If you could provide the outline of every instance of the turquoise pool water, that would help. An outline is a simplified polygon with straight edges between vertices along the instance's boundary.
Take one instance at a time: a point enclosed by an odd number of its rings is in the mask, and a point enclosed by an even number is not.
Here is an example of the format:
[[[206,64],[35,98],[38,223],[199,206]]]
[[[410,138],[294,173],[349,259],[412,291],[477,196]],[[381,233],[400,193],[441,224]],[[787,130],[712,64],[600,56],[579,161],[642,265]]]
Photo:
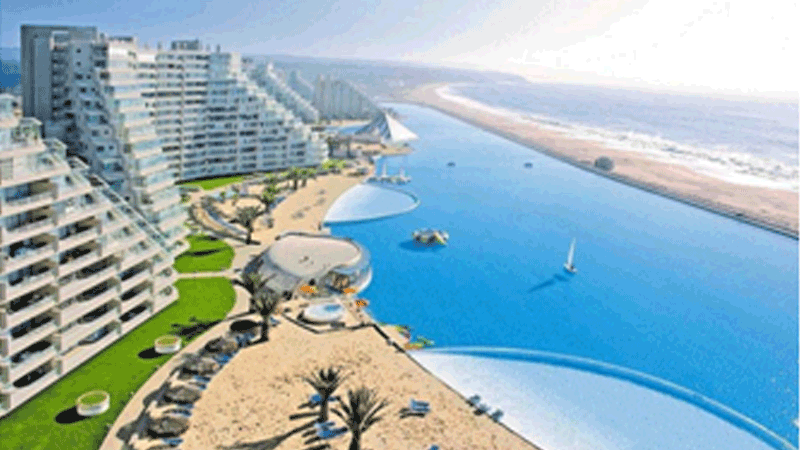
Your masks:
[[[688,389],[747,416],[796,446],[798,331],[798,252],[796,241],[595,176],[430,110],[406,105],[393,105],[404,117],[404,123],[420,136],[413,154],[387,160],[390,174],[402,166],[414,181],[403,188],[418,196],[421,205],[407,214],[376,221],[332,225],[333,234],[352,237],[367,247],[372,254],[373,282],[364,293],[377,320],[412,325],[415,333],[433,339],[440,348],[465,346],[543,351],[591,359],[644,373]],[[427,227],[445,229],[451,237],[447,247],[420,247],[411,242],[411,231]],[[576,265],[580,273],[569,278],[562,270],[571,238],[577,238]]]

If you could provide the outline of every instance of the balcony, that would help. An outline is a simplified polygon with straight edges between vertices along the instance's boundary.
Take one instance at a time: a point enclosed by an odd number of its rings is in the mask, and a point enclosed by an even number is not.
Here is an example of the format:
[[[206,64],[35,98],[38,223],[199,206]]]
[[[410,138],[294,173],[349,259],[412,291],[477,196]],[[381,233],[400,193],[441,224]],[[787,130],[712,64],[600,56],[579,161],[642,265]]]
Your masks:
[[[0,312],[0,324],[4,328],[11,328],[32,318],[38,316],[52,308],[56,305],[56,299],[54,295],[39,292],[26,295],[9,303],[6,311]]]
[[[135,304],[141,303],[143,301],[151,299],[152,295],[152,290],[149,286],[138,290],[132,290],[124,293],[120,298],[124,305]]]
[[[53,203],[55,197],[52,191],[47,191],[19,198],[7,199],[4,202],[0,203],[0,213],[7,215],[16,214],[28,210],[46,206]]]
[[[95,333],[100,337],[89,339],[94,342],[86,341],[73,348],[61,356],[61,374],[67,373],[92,357],[118,339],[120,335],[117,329],[103,330],[102,329]]]
[[[56,369],[54,364],[47,363],[41,371],[32,372],[26,375],[12,383],[4,384],[0,390],[9,394],[10,400],[10,406],[14,407],[24,402],[35,395],[60,377]]]
[[[149,268],[146,264],[137,271],[126,274],[121,275],[121,289],[123,292],[128,290],[144,282],[149,280],[152,276],[150,272]]]
[[[115,334],[109,328],[114,325],[115,318],[108,316],[104,318],[105,322],[98,321],[88,324],[74,325],[62,331],[60,338],[60,348],[71,348],[77,344],[84,345],[90,345],[102,340],[109,334]]]
[[[159,253],[159,248],[154,244],[143,247],[140,245],[129,249],[126,253],[121,263],[121,269],[126,270],[130,267],[132,267],[142,262],[150,259]]]
[[[121,328],[123,334],[125,334],[132,330],[152,316],[152,312],[149,304],[147,305],[140,305],[120,317],[122,321]]]
[[[74,233],[62,239],[57,242],[57,247],[59,251],[64,251],[86,243],[100,236],[100,231],[98,227],[94,226],[87,226],[80,229]]]
[[[29,347],[8,360],[10,361],[5,363],[8,376],[7,380],[17,380],[37,367],[57,356],[58,353],[54,346],[48,341],[41,341],[33,346]]]
[[[119,290],[116,285],[109,285],[97,292],[93,291],[87,291],[74,298],[68,305],[59,311],[59,318],[58,322],[63,325],[71,322],[81,317],[95,309],[99,306],[109,302],[117,297]]]
[[[1,339],[6,341],[6,345],[4,346],[7,350],[7,354],[14,354],[36,342],[41,340],[56,332],[58,328],[54,320],[50,320],[50,321],[35,328],[29,328],[27,333],[14,338],[10,333],[0,338]]]
[[[63,200],[92,192],[93,188],[89,182],[82,180],[65,184],[58,187],[57,200]]]
[[[7,228],[0,228],[0,242],[7,244],[17,241],[23,240],[51,230],[57,225],[54,217],[50,215],[44,215],[29,221],[23,225],[11,229]]]
[[[116,216],[115,220],[111,220],[107,218],[104,218],[100,226],[101,231],[104,236],[108,236],[116,231],[129,224],[130,221],[120,216]]]
[[[65,210],[64,215],[59,217],[58,221],[60,225],[64,225],[79,221],[88,217],[99,216],[103,211],[108,210],[110,206],[106,201],[95,198],[92,202],[70,208],[69,207]]]
[[[112,265],[98,271],[91,272],[86,269],[63,278],[59,281],[60,297],[64,298],[73,292],[87,290],[92,287],[115,276],[117,268]]]
[[[84,247],[67,251],[65,256],[58,267],[58,275],[63,276],[96,262],[102,257],[101,253],[98,248],[88,248]]]
[[[6,256],[2,264],[2,271],[8,273],[40,261],[44,259],[52,257],[55,253],[56,247],[54,243],[41,242],[29,247],[23,247],[16,249],[13,255]]]
[[[23,277],[13,283],[8,281],[2,285],[3,289],[3,298],[7,300],[21,296],[27,293],[42,287],[52,282],[55,278],[55,271],[45,266],[41,266],[33,273]]]

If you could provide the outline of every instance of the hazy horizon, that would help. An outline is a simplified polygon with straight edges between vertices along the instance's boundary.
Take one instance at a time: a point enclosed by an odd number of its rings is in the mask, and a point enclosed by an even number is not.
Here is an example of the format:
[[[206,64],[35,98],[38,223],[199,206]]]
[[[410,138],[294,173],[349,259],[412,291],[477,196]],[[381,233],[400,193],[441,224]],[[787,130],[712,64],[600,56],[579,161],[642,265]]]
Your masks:
[[[791,26],[798,6],[772,0],[754,5],[746,0],[683,2],[660,0],[555,0],[535,2],[486,0],[468,3],[446,0],[435,4],[412,0],[400,4],[384,0],[293,3],[283,0],[253,4],[241,0],[213,1],[203,4],[181,1],[146,1],[137,5],[113,1],[97,13],[97,3],[64,0],[54,5],[41,1],[7,0],[3,5],[0,33],[3,47],[19,47],[21,24],[94,26],[110,35],[136,35],[142,43],[199,38],[202,42],[245,54],[276,54],[335,59],[380,61],[506,72],[534,81],[561,82],[648,90],[706,93],[762,98],[797,99],[798,77],[795,60],[799,48]]]

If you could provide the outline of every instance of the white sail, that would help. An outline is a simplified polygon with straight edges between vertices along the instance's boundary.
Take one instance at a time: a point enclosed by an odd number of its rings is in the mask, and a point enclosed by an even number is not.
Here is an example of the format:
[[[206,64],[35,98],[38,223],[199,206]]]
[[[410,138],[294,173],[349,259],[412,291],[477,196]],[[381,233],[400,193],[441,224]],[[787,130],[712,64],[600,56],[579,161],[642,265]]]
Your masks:
[[[384,163],[382,170],[382,177],[387,177],[387,170],[386,163]]]
[[[401,168],[399,173],[401,178],[405,178],[404,170],[405,169]]]
[[[573,267],[573,263],[574,257],[575,247],[576,241],[573,237],[570,247],[566,264],[569,267]]]

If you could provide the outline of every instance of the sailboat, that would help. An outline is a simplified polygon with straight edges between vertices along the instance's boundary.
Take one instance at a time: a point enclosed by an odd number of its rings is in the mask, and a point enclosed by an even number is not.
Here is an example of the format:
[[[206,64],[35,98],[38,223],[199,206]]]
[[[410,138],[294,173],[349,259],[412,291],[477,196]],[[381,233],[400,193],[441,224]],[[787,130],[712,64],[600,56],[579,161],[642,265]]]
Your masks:
[[[577,270],[573,264],[576,240],[573,237],[570,247],[568,255],[567,260],[564,264],[564,269],[570,273],[574,274],[577,273]]]
[[[385,164],[384,162],[382,169],[381,180],[385,180],[388,179],[386,162]]]

